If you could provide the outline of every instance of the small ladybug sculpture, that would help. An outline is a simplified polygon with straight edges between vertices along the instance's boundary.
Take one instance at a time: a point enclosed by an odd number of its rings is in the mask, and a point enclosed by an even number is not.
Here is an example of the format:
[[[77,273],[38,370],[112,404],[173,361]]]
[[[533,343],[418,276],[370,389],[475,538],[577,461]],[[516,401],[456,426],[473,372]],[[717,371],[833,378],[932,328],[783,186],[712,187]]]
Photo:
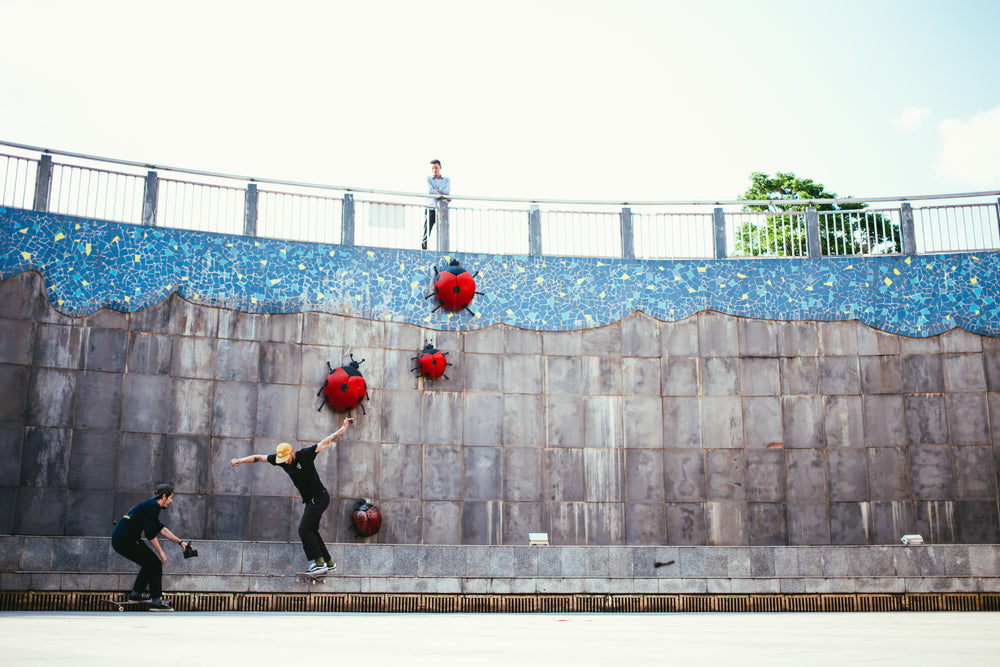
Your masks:
[[[376,534],[380,529],[382,522],[382,516],[378,507],[362,499],[359,499],[352,514],[352,521],[354,529],[360,536],[366,537],[370,537]]]
[[[449,379],[445,372],[446,366],[451,365],[446,359],[447,352],[442,352],[435,348],[431,343],[427,343],[423,351],[417,357],[411,358],[417,361],[417,367],[411,370],[419,373],[432,380],[437,379],[442,376]]]
[[[327,362],[329,373],[317,395],[324,395],[324,400],[318,410],[327,405],[336,412],[348,412],[360,406],[364,415],[366,413],[361,401],[368,399],[366,382],[359,370],[360,364],[365,360],[355,361],[351,353],[351,361],[349,365],[333,369],[329,362]]]
[[[476,291],[475,277],[480,273],[471,274],[461,266],[457,259],[451,259],[449,266],[441,272],[435,265],[434,290],[432,294],[436,295],[439,303],[432,313],[442,307],[452,311],[459,311],[464,309],[474,314],[472,310],[468,307],[476,294],[484,294]],[[430,298],[430,294],[424,298]]]

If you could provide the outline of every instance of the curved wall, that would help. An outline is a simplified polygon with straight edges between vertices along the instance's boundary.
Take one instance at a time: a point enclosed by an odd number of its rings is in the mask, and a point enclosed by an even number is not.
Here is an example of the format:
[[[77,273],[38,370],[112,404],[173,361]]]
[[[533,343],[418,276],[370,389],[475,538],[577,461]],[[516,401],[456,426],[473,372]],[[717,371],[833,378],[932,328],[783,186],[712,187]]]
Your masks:
[[[502,323],[537,331],[578,330],[615,323],[637,310],[662,321],[678,321],[705,310],[769,320],[861,321],[876,329],[920,338],[957,328],[988,336],[1000,336],[1000,307],[996,286],[1000,253],[808,259],[664,261],[486,255],[457,256],[470,272],[478,272],[477,287],[483,294],[472,303],[476,314],[432,312],[433,299],[424,299],[431,289],[435,263],[443,267],[448,259],[425,252],[299,243],[131,225],[0,208],[0,226],[4,239],[0,278],[34,269],[43,275],[52,302],[61,313],[82,317],[104,307],[124,312],[143,310],[176,293],[193,302],[256,313],[317,312],[345,314],[374,320],[404,322],[440,330],[471,330]]]
[[[83,221],[7,210],[0,311],[0,534],[104,535],[116,517],[163,479],[172,479],[179,493],[167,525],[197,539],[293,540],[300,510],[287,478],[264,465],[230,469],[230,457],[269,452],[282,439],[309,445],[336,428],[340,416],[315,409],[327,364],[360,357],[372,399],[342,444],[320,456],[321,474],[338,500],[323,526],[329,541],[352,541],[345,518],[359,496],[377,501],[387,519],[376,541],[410,544],[524,544],[527,532],[548,531],[553,544],[795,545],[896,543],[902,534],[920,532],[933,542],[1000,542],[997,484],[1000,438],[1000,341],[957,329],[956,324],[993,332],[996,312],[985,307],[996,280],[981,273],[997,256],[930,257],[818,262],[607,262],[558,258],[463,257],[463,263],[482,272],[476,317],[435,313],[423,298],[434,271],[422,253],[323,247]],[[711,299],[742,289],[732,282],[767,276],[753,307],[773,306],[775,320],[743,318],[703,310]],[[450,355],[449,378],[427,383],[410,372],[413,358],[428,339]],[[795,296],[797,314],[833,320],[862,312],[910,328],[911,337],[876,330],[856,321],[789,321]],[[679,316],[660,321],[632,310],[661,300]],[[329,312],[292,312],[308,303]],[[857,300],[840,302],[840,286]],[[320,284],[322,303],[308,296]]]

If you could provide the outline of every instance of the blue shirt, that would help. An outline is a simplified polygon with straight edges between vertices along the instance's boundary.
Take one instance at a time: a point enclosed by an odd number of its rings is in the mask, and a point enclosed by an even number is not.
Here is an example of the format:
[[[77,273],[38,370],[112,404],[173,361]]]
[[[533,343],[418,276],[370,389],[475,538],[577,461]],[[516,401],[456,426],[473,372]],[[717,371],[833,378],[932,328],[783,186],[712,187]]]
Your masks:
[[[446,177],[435,178],[432,176],[428,176],[427,179],[429,193],[439,198],[441,196],[450,194],[450,178]],[[433,199],[428,203],[432,206],[436,205],[436,199]]]
[[[147,539],[152,539],[158,536],[164,526],[159,520],[159,515],[162,509],[155,498],[151,498],[131,508],[117,523],[113,532],[113,539],[120,540],[137,541],[144,534]]]

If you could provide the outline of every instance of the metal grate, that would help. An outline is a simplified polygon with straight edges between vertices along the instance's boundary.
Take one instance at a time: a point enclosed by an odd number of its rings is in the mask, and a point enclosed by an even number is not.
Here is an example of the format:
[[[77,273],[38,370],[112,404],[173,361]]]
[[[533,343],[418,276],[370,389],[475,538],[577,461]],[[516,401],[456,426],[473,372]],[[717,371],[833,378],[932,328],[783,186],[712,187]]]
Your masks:
[[[1000,611],[1000,593],[847,594],[793,594],[737,595],[727,594],[677,595],[638,594],[630,595],[582,594],[572,595],[490,594],[472,595],[450,594],[361,594],[176,593],[168,595],[177,611],[222,612],[234,611],[255,612],[447,613],[561,613],[782,612],[993,611]],[[75,592],[21,591],[0,593],[0,611],[110,611],[106,600],[121,597],[119,592]],[[126,611],[142,611],[140,606],[129,606]]]
[[[882,595],[875,594],[873,595],[858,595],[858,611],[872,612],[899,611],[907,608],[904,606],[905,596]]]

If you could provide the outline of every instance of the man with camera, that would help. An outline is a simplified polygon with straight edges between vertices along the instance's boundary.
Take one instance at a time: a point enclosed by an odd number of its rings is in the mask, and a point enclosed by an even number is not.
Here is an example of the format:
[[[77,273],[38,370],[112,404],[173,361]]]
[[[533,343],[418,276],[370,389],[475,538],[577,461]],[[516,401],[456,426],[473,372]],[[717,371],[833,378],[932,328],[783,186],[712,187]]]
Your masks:
[[[166,555],[159,543],[160,535],[176,543],[185,550],[185,558],[198,554],[159,521],[160,512],[172,505],[174,492],[171,484],[160,484],[155,488],[153,497],[133,507],[116,523],[112,536],[112,546],[116,552],[139,565],[140,570],[128,598],[131,602],[150,601],[150,611],[174,611],[169,602],[162,597],[162,567],[166,560]],[[143,535],[155,549],[156,553],[141,539]],[[148,585],[149,594],[144,593]]]

